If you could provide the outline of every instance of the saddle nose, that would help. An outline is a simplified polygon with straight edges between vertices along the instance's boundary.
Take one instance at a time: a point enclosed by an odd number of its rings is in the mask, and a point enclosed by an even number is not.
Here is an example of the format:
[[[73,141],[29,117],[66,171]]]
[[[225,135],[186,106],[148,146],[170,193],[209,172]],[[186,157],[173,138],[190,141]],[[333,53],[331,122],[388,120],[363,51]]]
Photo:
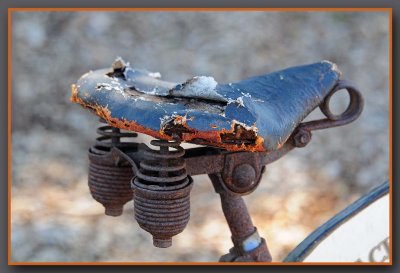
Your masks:
[[[143,133],[159,139],[175,140],[217,147],[233,151],[269,151],[279,149],[287,140],[303,119],[313,110],[322,103],[324,99],[339,81],[341,74],[334,63],[327,61],[293,67],[267,74],[253,77],[234,83],[220,84],[211,76],[196,76],[183,83],[177,83],[161,80],[161,74],[130,67],[121,59],[117,59],[111,68],[92,71],[85,74],[72,87],[71,101],[78,103],[91,110],[114,127]]]

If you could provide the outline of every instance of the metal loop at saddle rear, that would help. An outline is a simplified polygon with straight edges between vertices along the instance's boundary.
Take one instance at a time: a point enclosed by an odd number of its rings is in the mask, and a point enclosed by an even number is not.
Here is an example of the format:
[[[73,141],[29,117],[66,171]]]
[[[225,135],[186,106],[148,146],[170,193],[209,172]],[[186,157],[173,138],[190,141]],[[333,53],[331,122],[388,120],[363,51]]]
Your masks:
[[[335,87],[325,98],[323,102],[319,107],[321,111],[327,118],[325,119],[318,120],[306,122],[299,125],[299,130],[306,130],[310,131],[345,125],[352,122],[358,118],[361,114],[364,106],[364,101],[360,91],[351,83],[348,81],[340,80]],[[335,93],[344,89],[346,90],[349,96],[349,103],[346,109],[343,113],[337,115],[333,114],[329,106],[331,99]]]

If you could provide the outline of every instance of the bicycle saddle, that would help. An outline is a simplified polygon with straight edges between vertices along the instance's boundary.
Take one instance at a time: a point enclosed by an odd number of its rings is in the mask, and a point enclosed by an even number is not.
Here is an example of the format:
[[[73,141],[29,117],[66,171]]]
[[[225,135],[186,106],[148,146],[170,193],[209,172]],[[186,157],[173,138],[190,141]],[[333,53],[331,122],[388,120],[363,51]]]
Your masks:
[[[214,146],[235,151],[269,151],[279,149],[287,140],[299,124],[312,110],[320,105],[338,82],[341,74],[336,65],[328,61],[293,67],[268,74],[252,77],[235,83],[219,84],[212,77],[202,76],[194,77],[183,83],[174,83],[161,80],[161,74],[132,68],[118,57],[111,68],[91,71],[82,76],[72,88],[72,101],[92,110],[112,126],[119,128],[143,133],[161,139],[169,140],[174,139],[204,145]]]

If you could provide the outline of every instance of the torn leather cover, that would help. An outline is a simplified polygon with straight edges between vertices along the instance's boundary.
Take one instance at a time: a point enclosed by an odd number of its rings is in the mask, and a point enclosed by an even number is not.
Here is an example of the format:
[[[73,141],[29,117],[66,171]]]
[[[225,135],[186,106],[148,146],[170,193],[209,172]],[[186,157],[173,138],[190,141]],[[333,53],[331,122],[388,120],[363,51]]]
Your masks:
[[[230,150],[263,151],[276,150],[284,144],[297,126],[307,115],[323,101],[325,96],[333,89],[340,77],[340,72],[333,63],[326,61],[290,68],[264,75],[254,77],[235,83],[219,84],[211,77],[199,76],[180,84],[163,81],[160,74],[131,68],[118,59],[120,65],[113,68],[91,71],[82,76],[72,88],[72,101],[92,110],[112,126],[146,134],[156,138],[171,140],[176,139],[197,144],[215,146]]]

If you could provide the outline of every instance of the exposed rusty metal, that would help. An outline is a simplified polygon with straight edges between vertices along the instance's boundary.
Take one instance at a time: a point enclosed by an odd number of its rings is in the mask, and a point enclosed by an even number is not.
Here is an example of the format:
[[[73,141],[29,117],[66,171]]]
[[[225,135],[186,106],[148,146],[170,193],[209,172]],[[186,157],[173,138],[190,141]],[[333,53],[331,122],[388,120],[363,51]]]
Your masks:
[[[267,262],[272,260],[271,256],[267,247],[265,240],[259,236],[256,228],[253,224],[250,216],[243,199],[239,195],[233,194],[225,189],[222,177],[218,174],[213,174],[209,176],[214,186],[216,192],[220,195],[222,208],[224,214],[231,232],[232,236],[231,238],[234,246],[227,255],[222,256],[220,260],[225,262],[240,261]]]
[[[227,262],[257,261],[261,262],[272,261],[265,239],[258,234],[241,196],[251,193],[259,185],[265,166],[279,159],[295,148],[305,147],[312,140],[312,131],[348,124],[358,118],[363,108],[363,100],[360,92],[351,83],[338,79],[341,75],[335,64],[326,61],[288,69],[231,84],[221,85],[206,77],[195,77],[181,84],[177,84],[161,81],[159,74],[141,70],[133,70],[121,59],[116,59],[111,68],[85,74],[72,88],[71,100],[91,110],[110,125],[98,128],[99,137],[89,151],[89,187],[94,198],[105,206],[106,214],[116,216],[121,214],[123,205],[133,198],[135,217],[140,227],[152,234],[154,246],[169,247],[172,243],[172,237],[183,231],[190,219],[190,193],[193,183],[191,176],[208,174],[216,192],[220,195],[222,208],[231,232],[233,245],[228,254],[222,256],[220,261]],[[341,115],[334,115],[329,108],[330,98],[340,89],[346,89],[350,98],[349,106]],[[123,142],[120,138],[135,137],[136,133],[119,131],[122,129],[143,133],[156,138],[150,143],[161,148],[155,150],[142,143],[127,141]],[[304,118],[317,106],[327,118],[301,123]],[[184,150],[180,145],[181,140],[206,146]],[[210,82],[212,88],[192,89],[205,81]],[[270,103],[260,100],[270,98]],[[159,116],[164,112],[170,115]],[[266,90],[260,89],[260,83]]]
[[[192,178],[186,174],[185,163],[182,157],[184,153],[184,149],[180,147],[178,142],[173,142],[158,140],[153,140],[150,144],[161,147],[159,151],[146,151],[151,159],[140,162],[140,167],[132,184],[134,191],[134,205],[135,217],[140,227],[152,234],[154,246],[164,248],[172,246],[172,237],[183,231],[189,221],[190,215],[190,193],[193,183]],[[169,148],[173,148],[177,151],[169,151]]]
[[[121,133],[119,129],[108,126],[100,126],[97,131],[101,135],[96,139],[96,143],[90,148],[88,153],[89,159],[89,170],[88,183],[91,194],[93,198],[105,207],[105,214],[111,216],[118,216],[122,214],[124,204],[132,200],[133,194],[129,184],[134,175],[130,164],[122,158],[113,158],[108,155],[112,147],[133,147],[135,144],[131,142],[121,142],[120,137],[136,137],[137,133]]]

